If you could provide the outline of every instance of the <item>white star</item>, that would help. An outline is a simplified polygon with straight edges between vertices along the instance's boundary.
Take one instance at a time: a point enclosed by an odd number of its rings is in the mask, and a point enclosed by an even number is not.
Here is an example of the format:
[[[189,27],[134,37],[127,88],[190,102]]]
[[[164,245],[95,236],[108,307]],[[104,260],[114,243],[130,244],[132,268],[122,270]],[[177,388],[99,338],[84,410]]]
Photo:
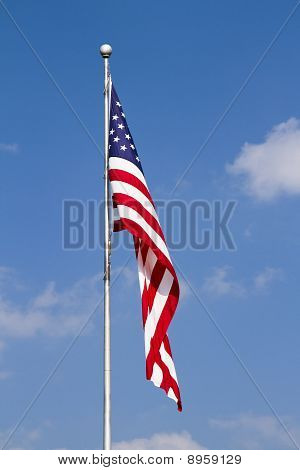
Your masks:
[[[140,160],[138,156],[136,156],[136,159],[139,163],[140,161]]]
[[[124,151],[128,148],[124,145],[123,145],[119,148]]]
[[[115,141],[113,142],[118,142],[120,139],[118,136],[113,139]]]
[[[118,101],[117,100],[116,104],[119,108],[120,107],[122,106],[120,102]]]
[[[134,151],[135,147],[133,144],[130,144],[130,146]]]
[[[123,124],[119,124],[118,127],[119,129],[123,129],[125,126]]]
[[[131,138],[129,134],[125,134],[125,138],[128,140],[132,139]]]
[[[126,118],[125,117],[125,114],[123,112],[121,113],[122,117]]]
[[[109,143],[109,148],[110,150],[111,146]]]
[[[110,135],[113,135],[115,131],[115,129],[111,129],[110,131]]]
[[[120,119],[119,118],[119,117],[116,113],[112,118],[114,120]]]

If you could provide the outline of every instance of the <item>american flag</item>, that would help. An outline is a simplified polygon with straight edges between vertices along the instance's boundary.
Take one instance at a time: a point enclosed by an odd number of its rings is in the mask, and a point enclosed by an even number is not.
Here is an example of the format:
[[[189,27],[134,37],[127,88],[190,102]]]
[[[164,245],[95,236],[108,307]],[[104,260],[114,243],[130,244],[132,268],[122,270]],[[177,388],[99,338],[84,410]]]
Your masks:
[[[140,160],[131,134],[128,127],[122,105],[111,82],[109,144],[109,165],[108,172],[111,185],[114,210],[114,231],[127,230],[133,235],[138,266],[139,281],[142,301],[142,312],[145,340],[146,370],[146,378],[165,391],[168,396],[177,402],[178,410],[182,410],[180,394],[176,373],[167,332],[168,328],[173,317],[179,300],[179,283],[168,250],[151,195],[148,188]]]

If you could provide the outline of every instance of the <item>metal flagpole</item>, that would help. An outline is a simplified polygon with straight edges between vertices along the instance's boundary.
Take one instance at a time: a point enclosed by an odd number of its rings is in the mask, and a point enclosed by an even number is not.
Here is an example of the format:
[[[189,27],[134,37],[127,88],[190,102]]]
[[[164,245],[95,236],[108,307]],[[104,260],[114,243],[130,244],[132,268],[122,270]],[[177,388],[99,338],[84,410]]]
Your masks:
[[[100,52],[104,60],[104,148],[104,189],[105,209],[104,228],[105,232],[104,245],[104,401],[103,424],[103,450],[111,450],[111,368],[110,345],[110,225],[109,194],[108,165],[108,159],[109,155],[108,151],[109,129],[109,98],[110,88],[109,67],[108,60],[112,52],[111,45],[105,44],[100,47]]]

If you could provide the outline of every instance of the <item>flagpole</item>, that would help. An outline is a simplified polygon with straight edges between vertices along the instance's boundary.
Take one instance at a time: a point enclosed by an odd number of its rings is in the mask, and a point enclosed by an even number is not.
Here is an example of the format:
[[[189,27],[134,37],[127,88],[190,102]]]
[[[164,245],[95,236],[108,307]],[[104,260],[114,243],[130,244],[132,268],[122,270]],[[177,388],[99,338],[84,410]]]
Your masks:
[[[104,228],[105,232],[104,243],[104,396],[103,419],[103,450],[111,450],[111,372],[110,337],[110,224],[109,193],[108,164],[109,152],[108,154],[109,128],[109,65],[108,60],[112,52],[111,46],[107,44],[103,44],[100,48],[100,52],[104,60],[104,199],[105,205]]]

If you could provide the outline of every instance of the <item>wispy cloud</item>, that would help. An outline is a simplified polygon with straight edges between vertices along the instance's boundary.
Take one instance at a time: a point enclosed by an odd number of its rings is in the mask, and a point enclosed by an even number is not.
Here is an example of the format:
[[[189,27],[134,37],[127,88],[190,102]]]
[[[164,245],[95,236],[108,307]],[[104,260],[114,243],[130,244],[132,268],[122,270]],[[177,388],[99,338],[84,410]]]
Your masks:
[[[267,267],[253,277],[242,280],[244,281],[233,279],[231,275],[233,268],[229,266],[223,266],[214,268],[211,275],[205,278],[201,288],[202,292],[217,297],[227,296],[238,297],[244,297],[247,295],[261,293],[271,286],[273,282],[283,280],[283,272],[281,268]]]
[[[179,433],[157,433],[148,438],[136,438],[132,440],[128,441],[122,441],[113,443],[113,449],[123,450],[127,449],[128,450],[132,449],[135,450],[168,450],[177,449],[181,450],[188,449],[206,449],[202,445],[195,441],[187,431],[183,431]]]
[[[232,448],[256,449],[281,448],[285,448],[289,449],[294,447],[289,436],[274,416],[256,415],[250,413],[246,413],[231,418],[221,419],[210,419],[209,424],[215,430],[224,431],[231,442]],[[294,425],[289,422],[288,428],[294,438],[299,440],[300,434],[300,428]]]
[[[182,277],[179,277],[180,295],[180,300],[181,302],[185,301],[191,297],[193,296],[193,294],[189,286]]]
[[[18,153],[19,149],[19,148],[18,144],[14,143],[0,143],[0,153],[10,154],[14,154]]]
[[[300,195],[300,120],[291,117],[290,119],[275,126],[266,137],[262,143],[256,144],[245,143],[239,155],[231,165],[227,165],[227,170],[230,174],[243,177],[242,187],[248,194],[253,196],[259,200],[271,200],[283,194]]]
[[[8,449],[21,450],[26,450],[35,449],[37,445],[36,443],[41,439],[43,435],[45,430],[50,427],[50,421],[46,421],[40,425],[33,428],[27,428],[21,427],[18,431],[13,440],[8,444]],[[2,448],[10,434],[10,430],[0,431],[0,448]]]
[[[122,279],[126,287],[131,287],[138,282],[138,273],[137,268],[135,269],[132,268],[127,266],[126,267],[122,266],[120,266],[112,269],[111,273],[112,277],[112,280],[121,273],[122,275]]]
[[[246,291],[241,282],[230,279],[229,275],[231,268],[227,266],[220,267],[214,268],[211,276],[206,277],[202,286],[202,291],[206,293],[218,296],[224,296],[229,295],[233,296],[240,297],[245,295]]]
[[[266,267],[264,270],[255,276],[254,281],[255,288],[258,290],[262,290],[268,288],[274,281],[283,279],[283,273],[281,269],[279,268]]]
[[[244,236],[249,239],[252,237],[252,228],[250,225],[246,227],[244,231]]]
[[[0,337],[2,340],[7,337],[21,337],[25,338],[33,337],[40,334],[42,335],[59,337],[76,333],[96,304],[99,299],[99,276],[95,276],[88,278],[79,280],[69,287],[63,290],[58,290],[54,282],[49,282],[47,286],[38,295],[30,297],[25,303],[20,304],[15,301],[13,294],[8,295],[5,286],[0,284]]]

